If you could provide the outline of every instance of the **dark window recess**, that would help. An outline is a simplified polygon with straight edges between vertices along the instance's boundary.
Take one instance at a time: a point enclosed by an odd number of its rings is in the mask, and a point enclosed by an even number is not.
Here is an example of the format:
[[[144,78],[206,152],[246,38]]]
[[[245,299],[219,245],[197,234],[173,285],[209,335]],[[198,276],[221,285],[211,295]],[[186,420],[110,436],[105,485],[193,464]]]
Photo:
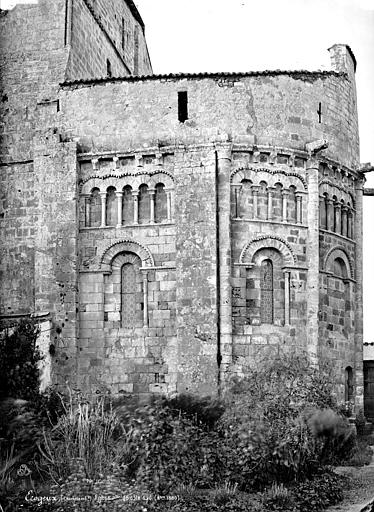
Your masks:
[[[178,93],[178,120],[183,123],[188,119],[188,100],[187,91],[181,91],[179,92]]]
[[[112,75],[112,70],[111,63],[109,59],[108,58],[106,62],[107,72],[107,77],[111,77]]]
[[[319,123],[323,122],[322,121],[322,106],[321,102],[319,102],[319,106],[317,112],[319,120]]]
[[[121,38],[121,42],[122,50],[124,50],[125,46],[125,22],[123,17],[122,19],[122,23]]]

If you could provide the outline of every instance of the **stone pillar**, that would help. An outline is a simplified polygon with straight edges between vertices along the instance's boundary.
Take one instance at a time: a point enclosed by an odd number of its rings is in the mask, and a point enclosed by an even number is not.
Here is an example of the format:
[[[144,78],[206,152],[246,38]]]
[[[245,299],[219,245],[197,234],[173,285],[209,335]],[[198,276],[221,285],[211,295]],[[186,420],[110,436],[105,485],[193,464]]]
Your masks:
[[[355,263],[355,277],[356,281],[354,302],[355,308],[355,408],[357,413],[359,409],[363,407],[363,258],[362,251],[363,229],[363,190],[365,178],[357,180],[355,188],[356,198],[355,233],[356,248]]]
[[[172,191],[168,189],[164,192],[166,192],[167,206],[167,221],[170,222],[171,222],[172,218],[172,208],[171,195]]]
[[[302,223],[302,196],[300,193],[296,193],[296,222],[300,224]]]
[[[233,351],[232,340],[232,300],[231,277],[231,233],[230,210],[230,183],[231,161],[231,144],[221,144],[217,146],[216,171],[218,192],[217,196],[218,204],[218,255],[219,303],[219,333],[220,337],[219,341],[221,361],[219,382],[222,383],[227,379],[232,363],[232,355]]]
[[[290,272],[289,270],[285,270],[284,275],[285,288],[284,290],[285,294],[284,298],[285,308],[285,325],[290,325]]]
[[[331,198],[327,198],[326,219],[326,229],[332,231],[333,231],[334,227],[334,206],[333,201]]]
[[[253,219],[258,219],[258,198],[259,186],[252,186],[253,200]]]
[[[287,214],[288,210],[288,201],[289,191],[285,189],[283,190],[282,191],[282,220],[283,222],[287,222],[288,220]]]
[[[352,209],[349,209],[348,211],[347,224],[347,229],[348,233],[347,236],[352,239],[353,237],[353,214]]]
[[[115,227],[120,228],[122,225],[122,203],[123,193],[122,191],[120,192],[116,192],[117,204],[117,226]]]
[[[81,196],[83,201],[84,201],[84,218],[85,218],[84,222],[84,226],[86,227],[90,227],[90,198],[91,198],[90,194],[85,194]]]
[[[342,206],[341,228],[341,233],[342,235],[347,237],[348,236],[347,229],[347,221],[348,223],[347,214],[347,206],[343,205]]]
[[[139,192],[137,191],[133,191],[132,193],[133,199],[134,213],[133,222],[134,224],[138,224],[139,217],[139,213],[138,202]]]
[[[150,223],[154,223],[155,221],[155,189],[149,189],[150,205]]]
[[[144,271],[143,276],[143,305],[144,303],[143,310],[143,323],[144,327],[148,327],[148,275],[147,271]]]
[[[310,359],[314,364],[318,364],[318,332],[319,294],[319,163],[316,158],[310,157],[307,162],[308,198],[307,218],[308,224],[307,261],[308,266],[307,289],[307,349]]]
[[[240,203],[241,185],[236,184],[231,186],[233,197],[233,206],[234,204],[233,213],[233,218],[237,219],[240,218]]]
[[[335,202],[334,207],[334,231],[339,234],[340,234],[341,230],[341,205],[339,202]]]
[[[268,187],[268,195],[267,214],[267,220],[272,220],[273,214],[273,193],[274,191],[273,187]]]
[[[101,227],[105,227],[106,225],[106,192],[100,192],[101,204]]]

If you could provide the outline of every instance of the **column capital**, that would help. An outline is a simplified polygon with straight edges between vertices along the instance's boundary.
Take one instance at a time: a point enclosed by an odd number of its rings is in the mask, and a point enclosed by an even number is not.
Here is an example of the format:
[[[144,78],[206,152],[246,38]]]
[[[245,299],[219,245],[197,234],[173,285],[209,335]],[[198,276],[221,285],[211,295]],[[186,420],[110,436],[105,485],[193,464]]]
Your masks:
[[[91,162],[93,170],[98,170],[99,168],[99,159],[97,158],[95,158],[91,160]]]
[[[122,197],[123,195],[123,191],[116,191],[115,193],[116,197]]]
[[[100,191],[99,194],[101,198],[101,199],[105,199],[107,195],[107,193],[105,192]]]
[[[139,193],[139,191],[137,190],[133,191],[132,192],[132,196],[137,199],[138,199]]]
[[[282,189],[281,193],[282,195],[282,197],[286,197],[289,196],[290,192],[288,189]]]
[[[154,188],[149,188],[148,191],[149,195],[155,195],[156,191],[156,189]]]
[[[261,187],[259,185],[255,185],[251,187],[252,189],[253,194],[256,194],[257,195]]]

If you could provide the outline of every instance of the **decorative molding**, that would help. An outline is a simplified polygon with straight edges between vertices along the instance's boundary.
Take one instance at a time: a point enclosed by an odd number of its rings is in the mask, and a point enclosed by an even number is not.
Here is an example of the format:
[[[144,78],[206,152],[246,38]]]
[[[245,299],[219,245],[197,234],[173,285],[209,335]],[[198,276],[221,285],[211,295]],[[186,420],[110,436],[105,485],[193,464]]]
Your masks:
[[[83,193],[83,190],[88,188],[87,184],[92,180],[94,183],[93,189],[96,184],[97,186],[96,180],[101,180],[102,184],[106,180],[110,180],[110,187],[114,180],[119,180],[128,177],[135,178],[139,178],[143,176],[146,178],[151,182],[152,186],[157,183],[153,176],[162,175],[169,177],[169,183],[165,183],[165,187],[171,187],[174,183],[174,177],[170,172],[158,169],[153,171],[127,172],[118,173],[118,174],[111,173],[103,175],[95,175],[90,177],[83,180],[79,183],[80,194],[85,193],[91,193],[86,191],[86,189]],[[148,182],[145,178],[144,183]]]
[[[294,177],[298,179],[302,182],[304,189],[307,190],[308,188],[306,180],[299,174],[295,172],[288,172],[281,169],[272,169],[265,167],[242,167],[232,171],[230,178],[231,184],[239,184],[237,183],[233,183],[234,177],[240,172],[244,173],[245,171],[256,172],[254,173],[263,172],[273,175],[279,174],[288,177]],[[244,175],[242,179],[246,179]]]
[[[112,244],[106,248],[103,253],[100,259],[100,268],[108,271],[112,261],[119,253],[124,252],[132,252],[139,256],[142,262],[143,267],[147,267],[147,268],[155,266],[153,257],[149,249],[145,246],[134,240],[130,239],[125,239]],[[104,269],[103,266],[109,267]]]
[[[323,270],[326,272],[333,272],[330,270],[330,266],[333,260],[337,258],[341,258],[343,260],[347,267],[348,276],[355,280],[354,268],[354,264],[351,258],[348,254],[343,246],[338,246],[329,250],[325,256],[324,261]]]
[[[254,238],[247,243],[242,250],[239,259],[239,263],[244,263],[244,258],[248,257],[249,261],[252,262],[254,254],[261,249],[276,249],[281,253],[285,260],[284,262],[286,267],[293,267],[296,262],[296,257],[290,245],[282,238],[278,236],[274,235],[261,235]]]
[[[337,189],[346,194],[350,196],[352,199],[353,205],[355,201],[355,200],[348,186],[346,187],[340,186],[342,185],[335,184],[329,180],[327,179],[322,179],[319,183],[319,187],[322,187],[323,185],[327,185]]]

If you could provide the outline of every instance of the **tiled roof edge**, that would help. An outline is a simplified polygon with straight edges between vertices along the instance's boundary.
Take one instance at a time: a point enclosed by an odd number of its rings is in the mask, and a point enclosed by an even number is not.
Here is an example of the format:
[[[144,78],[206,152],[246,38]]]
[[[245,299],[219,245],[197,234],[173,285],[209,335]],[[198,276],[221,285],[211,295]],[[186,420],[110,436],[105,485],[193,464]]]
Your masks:
[[[82,79],[67,81],[59,84],[63,87],[93,85],[114,82],[120,82],[125,81],[133,82],[155,80],[193,79],[206,78],[235,78],[257,76],[273,76],[288,75],[292,77],[307,78],[315,78],[331,76],[344,77],[348,76],[346,72],[326,71],[318,71],[298,70],[294,71],[272,70],[267,70],[263,71],[239,72],[211,72],[189,73],[174,73],[164,74],[142,75],[135,76],[135,75],[113,77],[102,77],[87,79]]]

